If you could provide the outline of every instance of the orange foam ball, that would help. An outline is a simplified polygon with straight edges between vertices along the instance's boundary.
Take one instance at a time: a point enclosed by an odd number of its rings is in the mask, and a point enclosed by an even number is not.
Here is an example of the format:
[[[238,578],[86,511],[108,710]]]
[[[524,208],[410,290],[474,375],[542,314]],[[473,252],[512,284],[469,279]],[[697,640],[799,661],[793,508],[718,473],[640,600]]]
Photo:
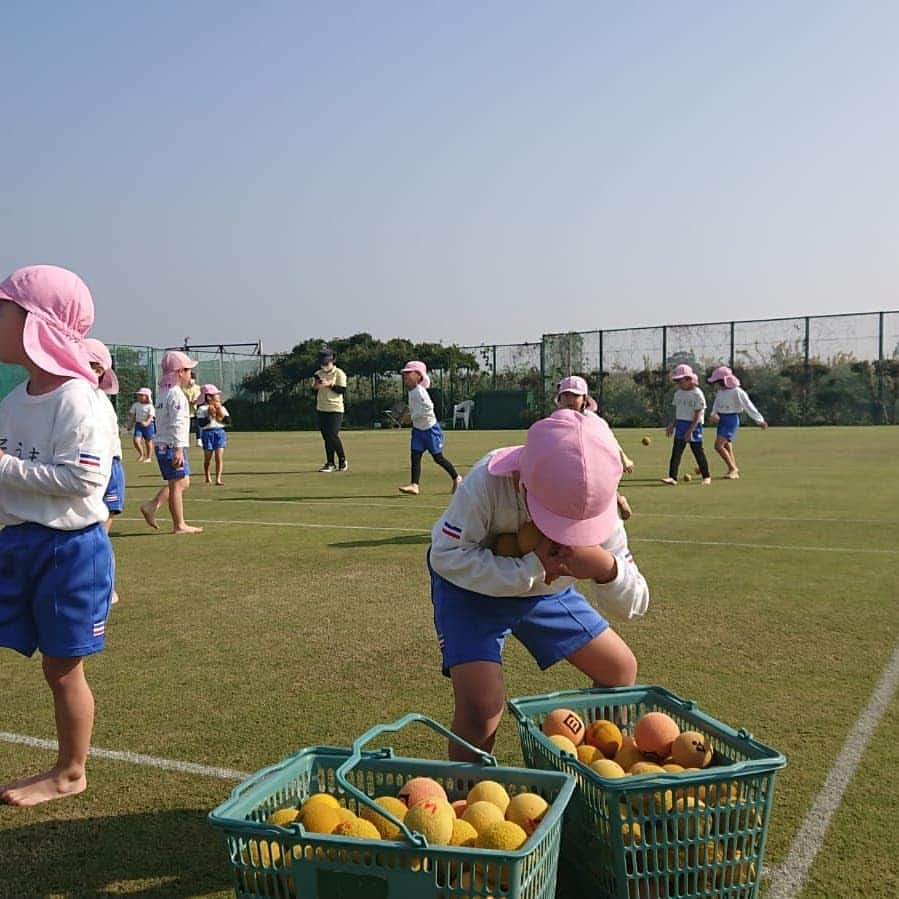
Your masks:
[[[447,795],[443,787],[436,781],[428,777],[414,777],[402,785],[396,796],[410,808],[425,799],[440,799],[446,802],[448,801]]]
[[[636,723],[634,729],[634,739],[641,752],[650,753],[661,759],[665,758],[670,754],[672,745],[680,733],[679,727],[672,717],[662,712],[647,712]]]
[[[548,713],[542,722],[542,731],[547,737],[556,735],[563,736],[570,740],[577,747],[584,741],[585,727],[584,722],[578,714],[571,709],[559,708]]]

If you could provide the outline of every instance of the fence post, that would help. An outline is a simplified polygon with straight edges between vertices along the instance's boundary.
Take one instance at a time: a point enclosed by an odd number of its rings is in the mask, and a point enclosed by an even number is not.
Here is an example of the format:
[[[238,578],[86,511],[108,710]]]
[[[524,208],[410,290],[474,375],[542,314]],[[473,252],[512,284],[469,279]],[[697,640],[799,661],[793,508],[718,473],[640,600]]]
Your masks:
[[[730,338],[729,365],[733,370],[735,354],[735,321],[730,321]]]
[[[660,369],[664,371],[667,366],[667,326],[662,325],[662,360]]]
[[[492,347],[492,389],[496,390],[497,383],[496,368],[496,343]]]
[[[877,389],[878,403],[881,419],[881,423],[888,423],[888,418],[884,401],[885,372],[884,359],[884,329],[885,323],[883,310],[878,315],[878,364],[877,368],[878,380]]]
[[[599,396],[600,408],[602,408],[604,387],[603,366],[603,331],[599,329],[599,351],[598,355],[599,379]]]

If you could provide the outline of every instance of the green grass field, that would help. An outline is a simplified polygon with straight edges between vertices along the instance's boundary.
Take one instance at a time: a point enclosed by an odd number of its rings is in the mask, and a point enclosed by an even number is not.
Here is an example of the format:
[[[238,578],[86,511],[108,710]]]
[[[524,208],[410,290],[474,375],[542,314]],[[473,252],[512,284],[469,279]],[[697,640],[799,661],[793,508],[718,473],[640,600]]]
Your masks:
[[[188,521],[206,526],[203,536],[177,537],[147,529],[136,508],[159,487],[155,465],[136,465],[127,453],[128,503],[113,527],[121,602],[110,615],[106,651],[86,663],[97,704],[94,747],[133,755],[91,759],[88,791],[79,797],[26,810],[0,807],[0,897],[228,896],[232,877],[222,841],[205,820],[209,810],[227,797],[236,780],[149,766],[138,755],[252,772],[308,745],[346,745],[371,726],[416,710],[448,724],[452,701],[433,634],[424,557],[430,528],[449,500],[449,478],[426,458],[420,497],[403,497],[395,489],[408,479],[408,431],[344,432],[351,471],[318,475],[322,445],[317,433],[231,434],[224,488],[207,487],[195,477],[186,501]],[[784,752],[789,766],[778,775],[766,865],[779,866],[895,652],[899,635],[899,428],[757,430],[745,426],[737,443],[742,480],[722,482],[723,464],[710,452],[715,483],[662,487],[670,444],[658,430],[650,447],[639,445],[643,431],[617,433],[638,467],[622,486],[636,512],[628,527],[633,551],[652,588],[652,605],[646,618],[618,627],[640,660],[639,682],[659,684],[698,702],[702,710]],[[899,895],[899,864],[888,835],[899,816],[899,705],[893,693],[829,827],[801,897],[891,897]],[[53,711],[37,657],[28,661],[8,651],[0,653],[0,781],[50,765],[54,752],[13,738],[54,738]],[[510,640],[506,654],[509,697],[587,686],[580,674],[563,663],[542,674],[519,645]],[[491,447],[522,441],[520,432],[448,432],[447,454],[463,471]],[[443,742],[419,727],[392,741],[402,754],[442,759]],[[522,764],[516,731],[507,716],[496,749],[501,763]],[[694,468],[688,452],[681,471]]]

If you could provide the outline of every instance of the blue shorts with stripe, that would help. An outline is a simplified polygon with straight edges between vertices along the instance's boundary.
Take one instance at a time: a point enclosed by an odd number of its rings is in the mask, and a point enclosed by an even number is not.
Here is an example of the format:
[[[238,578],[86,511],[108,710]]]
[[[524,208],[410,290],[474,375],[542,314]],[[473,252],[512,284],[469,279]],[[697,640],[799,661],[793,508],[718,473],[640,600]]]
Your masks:
[[[224,428],[210,428],[201,431],[201,440],[204,451],[213,451],[217,449],[224,449],[227,445],[227,440],[226,433]]]
[[[175,447],[164,445],[155,445],[155,450],[156,460],[163,478],[167,481],[174,480],[189,476],[191,472],[188,456],[186,448],[182,448],[183,467],[177,469],[173,463]]]
[[[717,437],[726,439],[729,441],[733,441],[740,426],[740,417],[739,413],[720,413],[717,425]]]
[[[141,437],[144,439],[149,440],[153,439],[156,433],[156,429],[155,422],[152,421],[145,425],[141,424],[135,424],[133,432],[133,437]]]
[[[104,647],[106,622],[109,612],[113,582],[113,554],[110,542],[102,522],[77,531],[64,531],[30,523],[0,529],[0,644],[30,657],[37,648],[45,656],[65,658],[81,657],[101,651]]]
[[[675,427],[674,436],[680,440],[685,440],[685,434],[692,425],[692,421],[678,419],[675,423]],[[695,443],[701,443],[703,438],[703,425],[698,423],[693,430],[692,437],[690,442]]]
[[[125,480],[124,471],[119,457],[113,457],[110,478],[103,496],[103,500],[111,514],[119,514],[123,511],[125,498]]]
[[[501,663],[506,635],[512,634],[523,644],[542,670],[571,655],[607,629],[609,624],[572,585],[558,593],[534,597],[500,597],[488,596],[456,586],[432,570],[429,565],[435,629],[442,655],[442,669],[445,676],[457,665],[477,661]]]
[[[442,453],[444,445],[444,432],[439,424],[435,424],[430,429],[422,429],[412,428],[411,435],[411,450],[414,452],[419,452],[423,453],[427,451],[433,455],[437,455]]]

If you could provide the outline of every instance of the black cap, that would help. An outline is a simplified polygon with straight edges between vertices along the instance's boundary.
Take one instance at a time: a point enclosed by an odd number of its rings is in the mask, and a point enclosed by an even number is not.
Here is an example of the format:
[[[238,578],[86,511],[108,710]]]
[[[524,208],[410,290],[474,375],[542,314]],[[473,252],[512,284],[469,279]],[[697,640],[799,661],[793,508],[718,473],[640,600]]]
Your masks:
[[[326,346],[319,351],[318,356],[319,360],[324,361],[335,358],[335,353],[331,348]]]

